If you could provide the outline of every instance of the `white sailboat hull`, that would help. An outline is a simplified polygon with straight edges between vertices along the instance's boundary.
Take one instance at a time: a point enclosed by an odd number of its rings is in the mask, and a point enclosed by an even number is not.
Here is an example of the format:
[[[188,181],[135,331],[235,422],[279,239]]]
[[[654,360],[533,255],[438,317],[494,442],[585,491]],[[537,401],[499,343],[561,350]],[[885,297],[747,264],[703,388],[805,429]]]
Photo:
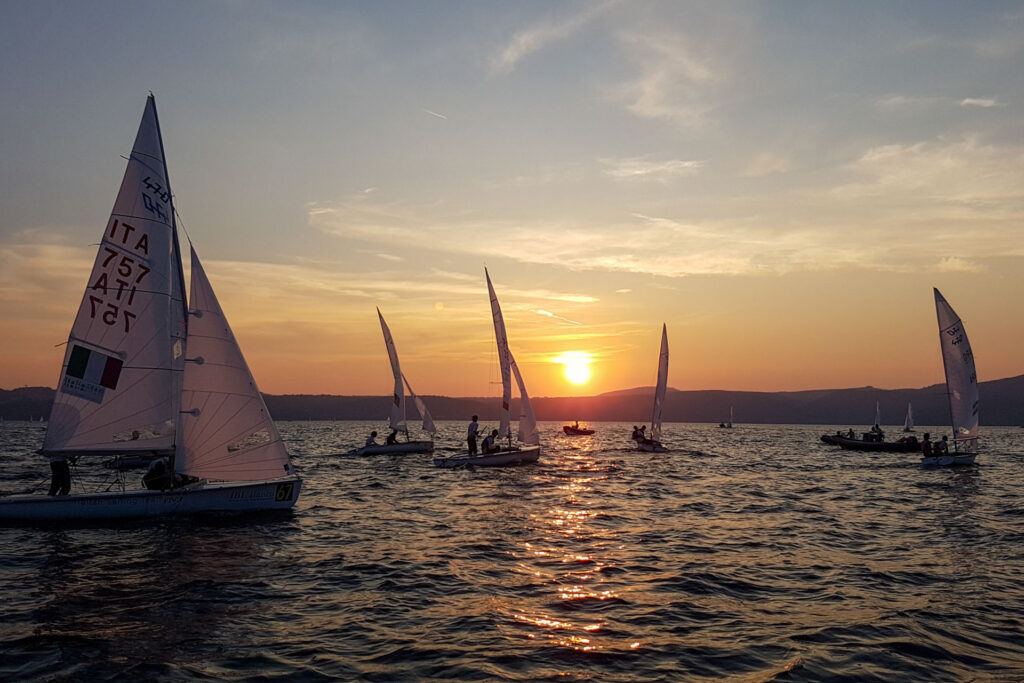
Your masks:
[[[922,465],[927,466],[942,466],[971,465],[975,463],[976,453],[957,453],[955,454],[945,454],[922,457]]]
[[[648,452],[663,453],[668,452],[668,449],[659,443],[654,443],[638,442],[637,446],[640,451]]]
[[[166,491],[142,490],[81,494],[62,496],[16,496],[0,499],[0,521],[59,521],[73,524],[81,521],[127,519],[208,513],[230,513],[287,509],[293,507],[300,493],[301,481],[298,477],[268,481],[203,483]]]
[[[415,453],[429,453],[433,452],[434,445],[432,441],[410,441],[391,444],[387,444],[367,446],[351,451],[350,454],[355,455],[371,455],[392,454]]]
[[[469,456],[457,456],[446,458],[435,458],[434,463],[436,467],[453,468],[470,466],[489,467],[514,466],[538,462],[541,446],[534,446],[521,449]]]

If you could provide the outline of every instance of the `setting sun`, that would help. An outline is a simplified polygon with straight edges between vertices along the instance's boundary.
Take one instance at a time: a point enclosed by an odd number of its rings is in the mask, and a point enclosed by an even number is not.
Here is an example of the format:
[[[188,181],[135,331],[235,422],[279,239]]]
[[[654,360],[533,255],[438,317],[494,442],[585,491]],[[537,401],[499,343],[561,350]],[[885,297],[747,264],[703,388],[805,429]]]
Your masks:
[[[574,384],[582,384],[588,381],[591,375],[590,367],[591,357],[588,353],[576,351],[568,351],[552,359],[553,362],[560,363],[565,365],[564,373],[567,380]]]

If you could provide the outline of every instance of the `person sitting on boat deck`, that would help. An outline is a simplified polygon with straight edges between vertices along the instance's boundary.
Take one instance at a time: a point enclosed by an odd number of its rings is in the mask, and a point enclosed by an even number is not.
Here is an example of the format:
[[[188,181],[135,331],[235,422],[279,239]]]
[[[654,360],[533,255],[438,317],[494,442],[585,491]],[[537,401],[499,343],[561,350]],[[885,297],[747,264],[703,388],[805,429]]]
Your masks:
[[[484,439],[481,445],[481,452],[485,454],[494,452],[498,450],[498,448],[495,444],[495,440],[498,434],[498,429],[493,429],[489,436]]]
[[[577,419],[575,422],[574,429],[579,429],[579,423]]]
[[[639,441],[641,437],[639,428],[635,425],[633,427],[633,431],[631,437],[631,439],[635,441]]]
[[[477,452],[477,446],[476,439],[479,427],[478,422],[478,415],[473,415],[467,431],[467,442],[469,455],[475,455]]]
[[[167,457],[162,457],[152,461],[142,479],[144,488],[151,490],[163,490],[174,488],[176,484],[175,475]]]
[[[68,462],[65,456],[61,455],[51,455],[49,459],[51,471],[51,483],[48,496],[63,495],[68,495],[71,484],[71,476]]]
[[[854,428],[849,428],[849,429],[846,436],[850,439],[855,439],[855,433],[853,429]]]
[[[364,445],[365,447],[379,445],[375,440],[377,435],[377,431],[372,431],[370,435],[367,438]]]
[[[940,441],[935,444],[933,448],[933,453],[938,455],[947,454],[949,453],[948,444],[948,437],[945,435],[943,435]]]
[[[921,443],[921,448],[922,452],[925,457],[931,456],[933,451],[929,433],[925,433],[923,436],[923,439]]]
[[[397,430],[393,428],[391,432],[386,438],[386,445],[392,445],[397,443]]]

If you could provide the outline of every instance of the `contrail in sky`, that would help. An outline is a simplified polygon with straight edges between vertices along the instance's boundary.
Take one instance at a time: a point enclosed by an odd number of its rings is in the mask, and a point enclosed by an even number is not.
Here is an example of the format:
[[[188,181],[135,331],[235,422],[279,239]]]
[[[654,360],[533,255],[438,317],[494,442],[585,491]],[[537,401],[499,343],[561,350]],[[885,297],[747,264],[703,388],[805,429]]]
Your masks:
[[[541,315],[576,325],[581,325],[582,323],[560,316],[548,311],[541,309],[534,309],[533,313],[534,312]]]
[[[449,118],[444,115],[425,108],[420,108],[425,112],[431,115],[439,118],[445,120]]]

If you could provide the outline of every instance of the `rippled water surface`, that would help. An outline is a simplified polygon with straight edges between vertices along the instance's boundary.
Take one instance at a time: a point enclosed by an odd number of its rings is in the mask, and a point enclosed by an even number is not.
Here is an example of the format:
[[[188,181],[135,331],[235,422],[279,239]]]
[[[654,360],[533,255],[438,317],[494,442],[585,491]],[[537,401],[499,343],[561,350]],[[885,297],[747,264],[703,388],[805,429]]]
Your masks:
[[[977,467],[927,470],[905,454],[850,454],[818,442],[822,427],[667,425],[668,454],[639,454],[626,448],[631,425],[598,423],[593,437],[565,437],[556,423],[541,425],[545,450],[539,465],[507,469],[439,470],[423,455],[358,457],[341,455],[380,425],[348,422],[280,423],[306,486],[294,513],[266,517],[152,521],[92,528],[0,528],[0,679],[236,679],[257,677],[286,679],[639,681],[735,678],[741,680],[1018,680],[1024,677],[1024,429],[989,428]],[[23,489],[48,477],[47,464],[29,453],[41,444],[44,424],[0,423],[0,490]],[[438,443],[456,444],[465,425],[446,423]]]

